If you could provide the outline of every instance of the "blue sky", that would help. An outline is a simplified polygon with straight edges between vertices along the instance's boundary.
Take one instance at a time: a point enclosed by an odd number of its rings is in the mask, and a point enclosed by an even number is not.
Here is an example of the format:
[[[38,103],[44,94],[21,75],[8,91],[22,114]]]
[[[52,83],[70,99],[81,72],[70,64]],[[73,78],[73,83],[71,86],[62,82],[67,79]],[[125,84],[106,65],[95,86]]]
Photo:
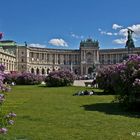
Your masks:
[[[140,0],[0,0],[0,12],[1,10],[0,19],[0,32],[4,33],[3,39],[7,39],[14,40],[20,44],[24,43],[25,41],[33,46],[45,47],[62,48],[68,48],[75,49],[79,48],[80,41],[91,37],[96,40],[99,40],[100,48],[119,48],[125,46],[127,26],[135,31],[134,38],[136,47],[140,47],[140,7]]]

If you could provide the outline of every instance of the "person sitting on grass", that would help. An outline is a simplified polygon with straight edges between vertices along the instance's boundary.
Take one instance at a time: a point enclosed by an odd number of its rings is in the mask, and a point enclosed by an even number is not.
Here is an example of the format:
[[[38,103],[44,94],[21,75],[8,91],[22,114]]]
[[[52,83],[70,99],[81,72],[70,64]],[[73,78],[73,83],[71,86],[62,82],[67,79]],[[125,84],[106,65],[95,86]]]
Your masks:
[[[80,91],[72,95],[75,96],[82,96],[87,95],[91,96],[94,95],[94,91],[92,91],[94,90],[90,91],[84,90],[86,91]]]

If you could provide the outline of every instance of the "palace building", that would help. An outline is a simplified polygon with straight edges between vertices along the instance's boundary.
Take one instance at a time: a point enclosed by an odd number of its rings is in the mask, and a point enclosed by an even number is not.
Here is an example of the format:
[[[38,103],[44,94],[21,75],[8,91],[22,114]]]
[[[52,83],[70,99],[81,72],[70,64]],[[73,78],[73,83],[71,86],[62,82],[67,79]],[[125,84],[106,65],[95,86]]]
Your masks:
[[[20,45],[16,44],[16,42],[9,40],[4,41],[0,41],[0,62],[6,66],[6,70],[10,72],[11,71],[28,72],[32,73],[45,75],[52,71],[57,70],[64,69],[68,69],[74,72],[79,75],[84,75],[91,74],[94,68],[98,69],[98,68],[103,66],[104,65],[109,65],[118,63],[123,61],[123,60],[127,55],[128,57],[128,52],[127,48],[111,49],[99,49],[99,42],[90,38],[80,42],[79,49],[75,50],[67,49],[59,49],[43,48],[31,47],[26,44],[24,45]],[[133,53],[139,55],[140,53],[140,47],[138,47],[133,49]]]
[[[6,65],[4,66],[6,67],[5,72],[7,73],[11,71],[17,71],[18,69],[16,67],[16,57],[15,53],[11,50],[4,48],[5,45],[8,45],[13,46],[13,41],[12,43],[8,41],[0,41],[0,64]],[[4,47],[3,45],[4,43]]]

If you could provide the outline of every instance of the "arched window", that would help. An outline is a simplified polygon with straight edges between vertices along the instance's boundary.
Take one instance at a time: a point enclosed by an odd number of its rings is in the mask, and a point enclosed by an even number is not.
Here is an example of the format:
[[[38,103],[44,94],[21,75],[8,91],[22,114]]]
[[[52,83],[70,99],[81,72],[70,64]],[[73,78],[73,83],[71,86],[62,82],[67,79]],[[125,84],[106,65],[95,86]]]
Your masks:
[[[93,53],[89,52],[87,54],[86,53],[87,63],[91,63],[92,61],[92,54]]]
[[[116,59],[114,59],[113,62],[113,64],[116,64]]]
[[[90,51],[89,53],[88,51],[87,56],[91,56],[92,55]]]
[[[39,69],[37,67],[36,74],[39,74]]]
[[[93,68],[91,67],[89,67],[88,70],[88,74],[91,74],[93,72]]]
[[[42,69],[42,75],[46,74],[45,73],[45,71],[43,67]]]
[[[32,68],[31,71],[31,73],[34,73],[34,68]]]
[[[78,74],[78,70],[76,69],[74,70],[75,74]]]
[[[50,70],[48,67],[47,72],[48,75],[50,71]]]

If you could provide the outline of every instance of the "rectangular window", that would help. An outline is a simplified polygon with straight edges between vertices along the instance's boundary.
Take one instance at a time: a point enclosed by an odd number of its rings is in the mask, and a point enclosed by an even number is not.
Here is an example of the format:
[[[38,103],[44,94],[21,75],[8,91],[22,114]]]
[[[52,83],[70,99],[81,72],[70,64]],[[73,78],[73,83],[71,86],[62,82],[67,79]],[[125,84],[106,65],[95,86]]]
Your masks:
[[[39,53],[37,53],[37,58],[39,58]]]
[[[60,64],[60,54],[58,54],[58,64]]]
[[[44,60],[44,52],[42,55],[42,60]]]
[[[47,54],[47,62],[50,62],[50,56],[51,55]]]
[[[53,64],[55,64],[55,54],[52,55],[53,59],[52,57]]]
[[[33,57],[33,52],[30,53],[31,57],[32,59]]]

